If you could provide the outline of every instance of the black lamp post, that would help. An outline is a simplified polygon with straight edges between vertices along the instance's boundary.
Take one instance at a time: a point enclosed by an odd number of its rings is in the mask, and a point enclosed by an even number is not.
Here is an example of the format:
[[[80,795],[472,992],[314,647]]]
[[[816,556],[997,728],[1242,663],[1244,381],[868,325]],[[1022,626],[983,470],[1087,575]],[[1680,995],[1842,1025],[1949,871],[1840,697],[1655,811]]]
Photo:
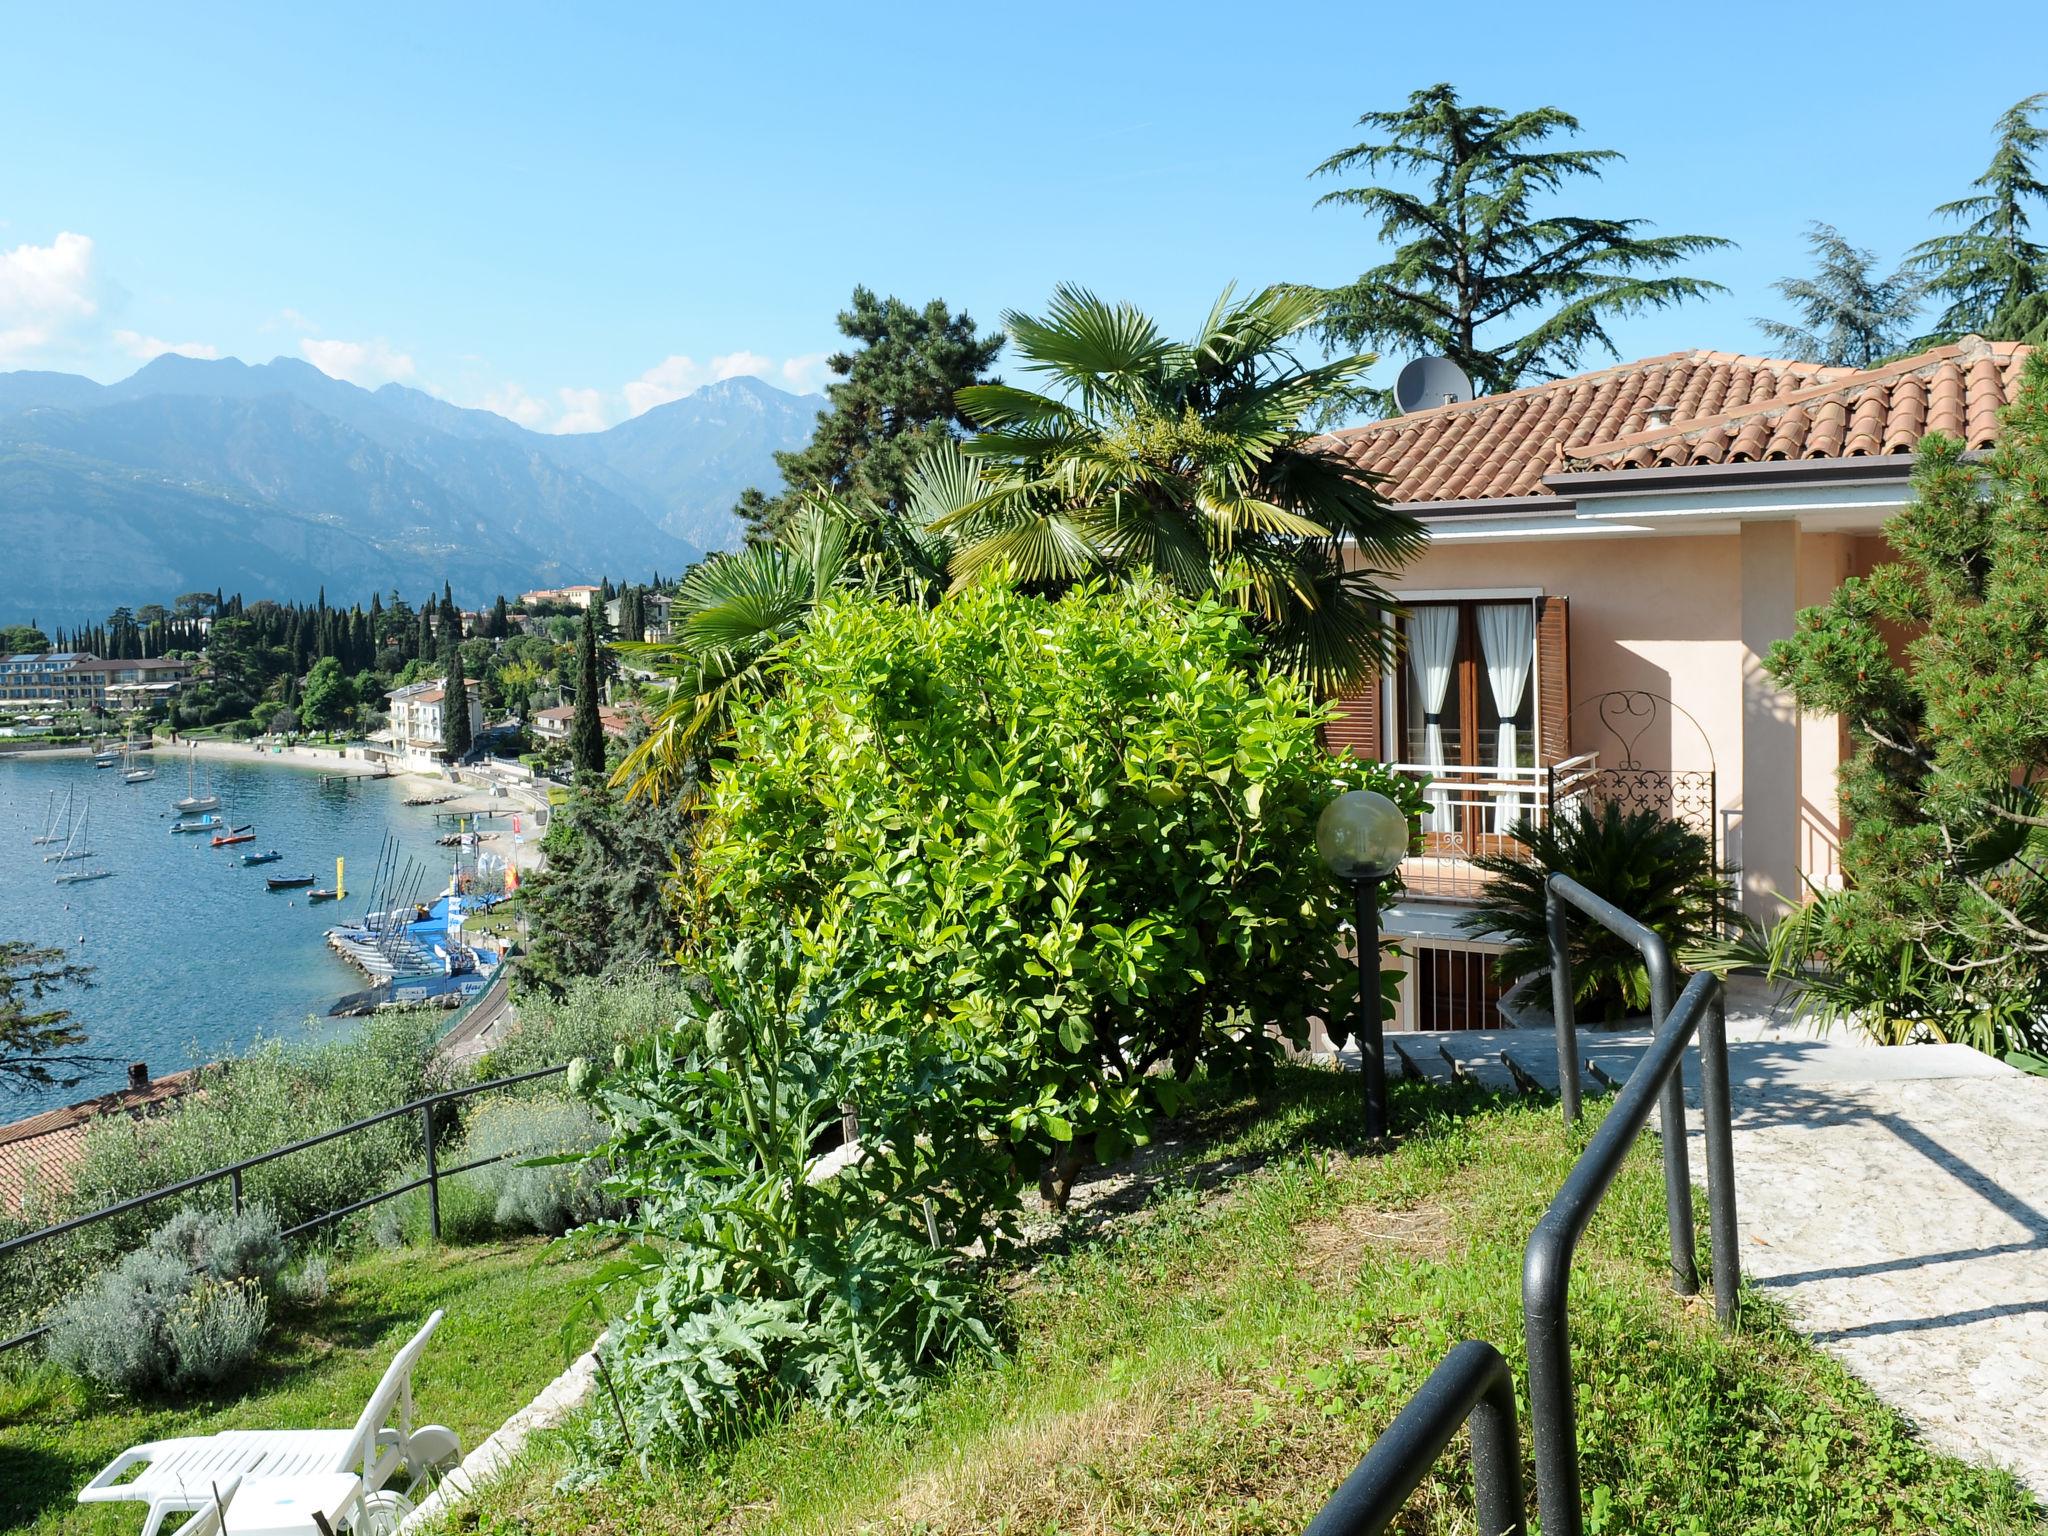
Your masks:
[[[1352,885],[1356,904],[1356,938],[1358,973],[1358,1012],[1353,1035],[1359,1044],[1365,1096],[1365,1128],[1368,1139],[1377,1140],[1386,1134],[1387,1096],[1379,999],[1380,955],[1378,897],[1380,883],[1394,873],[1410,842],[1409,820],[1389,798],[1371,790],[1353,790],[1339,796],[1322,811],[1317,826],[1317,850],[1334,875]]]

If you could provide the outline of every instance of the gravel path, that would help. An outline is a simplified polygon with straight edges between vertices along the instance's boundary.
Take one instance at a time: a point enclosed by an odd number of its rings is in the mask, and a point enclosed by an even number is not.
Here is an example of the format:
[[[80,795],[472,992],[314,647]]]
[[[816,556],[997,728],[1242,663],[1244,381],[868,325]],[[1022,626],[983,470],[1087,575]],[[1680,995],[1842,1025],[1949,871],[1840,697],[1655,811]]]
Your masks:
[[[2038,1494],[2048,1499],[2048,1079],[2030,1077],[1960,1046],[1873,1047],[1794,1023],[1759,990],[1738,983],[1729,1000],[1737,1194],[1745,1272],[1760,1289],[1782,1301],[1801,1328],[1919,1426],[1930,1444],[1952,1454],[2009,1467]],[[1487,1081],[1508,1086],[1503,1050],[1549,1088],[1557,1081],[1554,1037],[1545,1029],[1393,1036],[1431,1077],[1449,1077],[1443,1048]],[[1581,1028],[1579,1052],[1624,1079],[1648,1037]],[[1696,1080],[1688,1070],[1694,1181],[1704,1181]]]

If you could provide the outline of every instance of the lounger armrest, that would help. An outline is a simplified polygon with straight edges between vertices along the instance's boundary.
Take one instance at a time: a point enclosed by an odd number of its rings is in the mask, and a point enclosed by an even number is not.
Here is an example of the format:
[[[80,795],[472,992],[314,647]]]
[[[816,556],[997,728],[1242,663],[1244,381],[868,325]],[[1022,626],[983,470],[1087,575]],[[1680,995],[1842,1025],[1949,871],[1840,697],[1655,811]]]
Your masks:
[[[134,1468],[155,1459],[160,1442],[151,1442],[126,1449],[90,1480],[78,1495],[78,1502],[131,1500],[142,1497],[125,1486],[115,1486]]]

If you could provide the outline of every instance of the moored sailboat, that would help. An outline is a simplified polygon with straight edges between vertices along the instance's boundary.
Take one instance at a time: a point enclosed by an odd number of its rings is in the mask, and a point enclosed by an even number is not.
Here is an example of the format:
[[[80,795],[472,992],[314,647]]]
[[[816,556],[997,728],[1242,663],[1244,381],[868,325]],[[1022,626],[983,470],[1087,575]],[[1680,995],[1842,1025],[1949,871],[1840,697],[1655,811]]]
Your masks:
[[[188,755],[188,791],[187,796],[173,803],[173,810],[182,816],[219,810],[221,805],[219,797],[215,794],[199,795],[196,786],[196,744]]]

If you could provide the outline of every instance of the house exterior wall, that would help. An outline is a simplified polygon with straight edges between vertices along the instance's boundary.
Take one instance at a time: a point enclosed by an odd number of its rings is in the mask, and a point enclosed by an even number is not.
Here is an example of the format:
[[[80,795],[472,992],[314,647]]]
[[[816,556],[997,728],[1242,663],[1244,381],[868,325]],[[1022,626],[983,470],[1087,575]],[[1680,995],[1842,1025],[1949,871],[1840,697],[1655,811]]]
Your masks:
[[[1838,884],[1839,821],[1834,776],[1842,754],[1842,729],[1834,719],[1802,719],[1762,669],[1771,642],[1792,632],[1798,609],[1825,601],[1844,578],[1883,557],[1883,541],[1872,536],[1804,530],[1789,520],[1748,522],[1728,532],[1532,538],[1433,544],[1390,584],[1396,593],[1533,589],[1569,599],[1572,752],[1600,751],[1602,764],[1614,765],[1632,750],[1627,721],[1603,724],[1597,702],[1604,693],[1641,690],[1672,701],[1632,743],[1633,758],[1646,767],[1713,771],[1723,856],[1743,869],[1743,904],[1756,917],[1773,917],[1809,883]]]

